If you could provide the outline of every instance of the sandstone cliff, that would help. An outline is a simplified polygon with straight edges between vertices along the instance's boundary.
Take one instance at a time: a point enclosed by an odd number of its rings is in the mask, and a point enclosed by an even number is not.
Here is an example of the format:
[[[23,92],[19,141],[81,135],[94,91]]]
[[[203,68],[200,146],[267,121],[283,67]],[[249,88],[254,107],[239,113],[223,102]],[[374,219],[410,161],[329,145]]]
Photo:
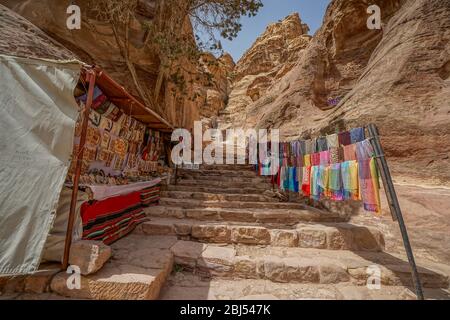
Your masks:
[[[333,0],[328,8],[322,26],[312,39],[292,53],[283,45],[270,46],[271,35],[263,34],[236,66],[236,77],[227,107],[221,120],[221,127],[237,126],[273,128],[280,128],[285,139],[323,134],[374,122],[379,126],[386,152],[397,175],[417,176],[431,178],[438,183],[448,183],[450,179],[450,78],[450,2],[437,0],[386,0],[370,1],[350,0]],[[380,6],[383,20],[382,30],[369,30],[366,25],[368,6],[374,3]],[[271,47],[279,50],[278,55],[289,55],[292,59],[265,58],[271,61],[278,61],[275,73],[271,71],[272,66],[264,63],[264,51]],[[258,77],[264,79],[262,89],[255,96],[251,89]],[[292,15],[280,24],[291,23]],[[285,66],[289,70],[276,76]],[[262,65],[259,69],[251,66]]]
[[[139,97],[139,93],[122,56],[112,29],[109,24],[97,20],[95,16],[89,9],[89,0],[82,0],[75,2],[81,8],[82,16],[82,25],[80,30],[70,30],[66,27],[67,7],[73,2],[68,0],[49,0],[39,1],[17,0],[0,0],[0,3],[13,10],[27,19],[57,41],[77,55],[80,60],[89,64],[96,64],[102,67],[117,81],[133,94]],[[187,59],[180,59],[179,63],[175,64],[169,72],[178,72],[183,78],[185,88],[181,89],[166,79],[163,83],[154,108],[175,126],[191,128],[193,122],[203,116],[210,117],[224,106],[229,86],[227,75],[228,60],[217,60],[212,56],[208,56],[208,64],[203,58],[198,62],[194,62]],[[153,45],[148,45],[146,38],[147,31],[146,26],[154,18],[155,0],[141,0],[134,18],[131,24],[130,35],[130,59],[136,70],[138,82],[149,93],[153,93],[162,62]],[[187,37],[194,37],[190,21],[186,21],[182,31]]]

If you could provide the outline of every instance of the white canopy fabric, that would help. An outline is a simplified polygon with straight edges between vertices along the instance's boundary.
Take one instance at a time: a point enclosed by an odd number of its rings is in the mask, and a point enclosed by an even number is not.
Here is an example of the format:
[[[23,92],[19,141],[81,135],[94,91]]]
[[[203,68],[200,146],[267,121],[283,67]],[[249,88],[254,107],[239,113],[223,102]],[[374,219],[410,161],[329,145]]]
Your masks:
[[[148,181],[132,183],[127,185],[110,186],[106,185],[92,185],[86,186],[91,189],[93,195],[93,199],[98,200],[104,200],[108,198],[117,196],[121,195],[125,195],[130,193],[155,186],[161,182],[161,178],[155,178],[154,180]]]
[[[38,269],[46,239],[54,221],[59,198],[68,169],[73,142],[75,123],[78,113],[78,108],[73,94],[80,75],[81,65],[78,61],[61,62],[5,56],[0,55],[0,274],[8,274],[15,275],[32,273]]]

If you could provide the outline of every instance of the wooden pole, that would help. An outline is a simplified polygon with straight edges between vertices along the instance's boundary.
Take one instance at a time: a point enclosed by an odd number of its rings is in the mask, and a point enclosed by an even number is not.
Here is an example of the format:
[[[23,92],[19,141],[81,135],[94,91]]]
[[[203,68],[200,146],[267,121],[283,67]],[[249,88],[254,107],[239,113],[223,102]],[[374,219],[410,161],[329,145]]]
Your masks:
[[[82,129],[80,139],[78,154],[73,156],[76,156],[76,165],[74,177],[72,195],[69,214],[65,243],[62,267],[63,270],[67,270],[69,263],[70,249],[72,242],[73,226],[74,224],[76,207],[78,194],[79,180],[81,172],[83,156],[84,154],[84,147],[86,142],[86,138],[89,119],[89,115],[93,99],[94,90],[96,78],[96,74],[94,70],[87,70],[87,78],[89,82],[89,87],[87,96],[87,100],[84,112],[82,119]]]
[[[369,134],[371,139],[371,143],[374,150],[377,163],[383,183],[393,220],[398,222],[402,236],[405,249],[412,272],[412,278],[418,300],[424,300],[423,292],[419,275],[415,261],[407,230],[403,217],[396,193],[390,172],[379,137],[378,129],[375,124],[370,124],[368,127]]]

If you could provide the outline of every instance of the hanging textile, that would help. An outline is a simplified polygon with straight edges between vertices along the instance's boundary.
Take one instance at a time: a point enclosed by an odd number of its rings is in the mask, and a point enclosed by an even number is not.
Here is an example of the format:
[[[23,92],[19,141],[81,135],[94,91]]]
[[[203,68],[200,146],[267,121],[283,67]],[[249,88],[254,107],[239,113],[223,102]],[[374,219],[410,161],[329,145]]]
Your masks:
[[[326,137],[318,137],[316,141],[316,152],[320,152],[328,150],[327,139]]]
[[[303,195],[309,197],[311,194],[311,172],[312,167],[310,165],[302,168],[302,188],[301,188]]]
[[[311,162],[312,166],[316,166],[320,165],[320,153],[313,153],[311,156]]]
[[[319,166],[312,166],[311,169],[311,176],[310,180],[311,190],[311,198],[317,201],[320,200],[320,193],[319,184],[320,174],[320,170]]]
[[[357,160],[356,153],[356,144],[351,144],[343,147],[343,151],[344,161],[350,161]]]
[[[306,166],[310,166],[312,165],[311,156],[310,154],[306,154],[304,157],[304,161],[303,164],[306,168]]]
[[[346,200],[360,200],[359,188],[358,173],[358,162],[354,160],[353,161],[349,161],[341,163],[341,171],[343,191],[343,198]]]
[[[363,201],[364,209],[371,212],[380,213],[380,201],[378,179],[378,175],[376,171],[375,162],[375,158],[369,158],[358,161],[359,173],[359,177],[361,197]]]
[[[333,163],[338,163],[342,162],[341,157],[340,159],[340,154],[339,147],[337,148],[330,148],[329,152],[330,154],[330,163],[335,164]]]
[[[320,165],[326,165],[330,164],[330,153],[327,149],[327,151],[323,151],[319,153]]]
[[[355,128],[350,130],[351,143],[357,143],[362,141],[365,139],[365,135],[364,128]]]
[[[311,140],[313,139],[311,139],[303,141],[305,142],[305,154],[307,155],[311,154],[315,152],[315,144],[313,143],[316,143]]]
[[[334,148],[338,148],[339,146],[339,142],[338,135],[336,134],[330,134],[332,135],[327,135],[326,137],[328,149]]]
[[[351,144],[351,137],[350,132],[346,131],[338,134],[338,135],[339,144],[342,146],[346,146]]]
[[[344,200],[343,197],[343,188],[342,183],[341,168],[341,164],[339,163],[333,163],[335,164],[331,164],[330,168],[329,177],[329,182],[330,196],[332,200],[336,201],[340,201]]]

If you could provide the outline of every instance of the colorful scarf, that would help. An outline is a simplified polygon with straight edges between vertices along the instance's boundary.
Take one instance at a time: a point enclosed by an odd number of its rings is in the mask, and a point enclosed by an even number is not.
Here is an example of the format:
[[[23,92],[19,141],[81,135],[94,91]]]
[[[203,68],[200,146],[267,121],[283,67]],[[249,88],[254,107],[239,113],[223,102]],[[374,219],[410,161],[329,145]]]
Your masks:
[[[311,139],[303,141],[305,142],[305,154],[310,154],[314,153],[314,145],[312,140]]]
[[[288,170],[288,176],[289,174],[288,183],[288,190],[292,192],[298,192],[298,182],[297,178],[296,167],[289,167]]]
[[[310,181],[311,187],[311,198],[312,198],[317,201],[320,200],[320,190],[319,186],[320,174],[320,167],[318,166],[312,166],[311,169],[311,183]]]
[[[335,148],[339,147],[339,142],[338,135],[336,134],[330,134],[332,135],[327,135],[326,137],[328,149]]]
[[[380,213],[380,200],[378,179],[378,175],[376,167],[375,158],[368,158],[370,159],[359,160],[359,178],[361,194],[365,210],[372,212]]]
[[[320,197],[330,197],[329,186],[329,172],[330,167],[329,166],[319,165],[318,168],[317,180],[318,190]]]
[[[320,165],[324,165],[325,166],[330,164],[330,152],[328,151],[323,151],[319,153],[320,161]]]
[[[357,160],[356,153],[356,144],[352,144],[343,147],[344,161],[350,161]]]
[[[311,172],[312,167],[310,165],[302,168],[303,173],[302,174],[302,188],[301,188],[303,195],[309,197],[311,194]]]
[[[304,157],[303,165],[304,167],[311,166],[312,162],[311,160],[311,156],[310,154],[306,154]]]
[[[320,153],[314,153],[312,154],[311,155],[311,162],[312,166],[316,166],[320,165]]]
[[[320,152],[328,150],[327,139],[326,137],[321,137],[316,140],[316,152]]]
[[[351,143],[353,144],[359,142],[363,141],[365,138],[365,133],[364,128],[360,127],[361,128],[355,128],[350,130]]]
[[[332,200],[336,201],[340,201],[344,200],[343,193],[342,183],[341,170],[341,164],[339,163],[335,163],[330,166],[329,177],[329,186],[331,197]]]
[[[330,148],[329,152],[330,154],[330,163],[334,164],[335,163],[339,163],[341,162],[339,148]]]
[[[342,146],[350,145],[351,143],[351,137],[350,132],[346,131],[347,132],[342,132],[338,134],[339,145],[340,144]]]
[[[360,200],[358,174],[358,162],[354,160],[353,161],[349,161],[341,163],[341,171],[343,191],[343,198],[346,200]]]

